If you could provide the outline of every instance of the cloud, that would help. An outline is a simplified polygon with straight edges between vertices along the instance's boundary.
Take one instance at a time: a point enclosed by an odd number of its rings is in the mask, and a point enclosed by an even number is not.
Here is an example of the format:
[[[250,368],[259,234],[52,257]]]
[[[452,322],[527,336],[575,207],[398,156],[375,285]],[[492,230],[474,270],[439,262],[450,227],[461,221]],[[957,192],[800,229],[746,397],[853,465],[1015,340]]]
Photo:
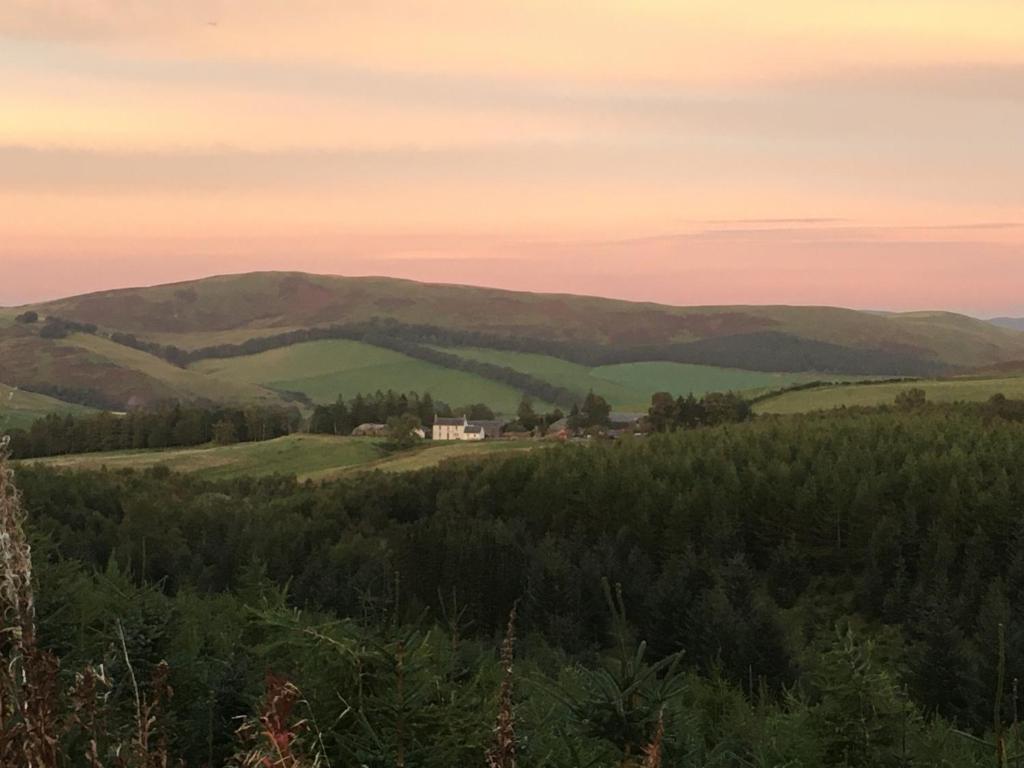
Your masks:
[[[384,4],[326,0],[178,0],[172,3],[134,0],[8,0],[0,6],[0,35],[19,40],[78,42],[151,55],[201,59],[213,56],[268,61],[326,61],[375,69],[547,76],[583,80],[661,80],[679,82],[751,82],[806,73],[860,69],[866,61],[895,66],[926,66],[953,62],[976,64],[1024,60],[1018,33],[1024,26],[1024,7],[1011,0],[903,0],[893,3],[834,0],[783,0],[773,3],[740,3],[733,0],[613,0],[587,5],[585,14],[574,0],[390,0]]]
[[[392,0],[387,3],[281,0],[9,0],[0,3],[0,80],[5,84],[0,121],[0,246],[6,256],[16,241],[57,256],[75,250],[48,238],[58,230],[72,241],[147,257],[167,257],[156,244],[177,236],[203,243],[293,237],[301,250],[320,240],[349,249],[353,232],[470,233],[520,238],[524,264],[536,241],[565,240],[582,253],[616,253],[602,268],[608,281],[627,281],[633,253],[686,254],[735,266],[763,258],[791,265],[794,253],[870,255],[878,279],[884,248],[917,248],[1004,263],[994,246],[1019,246],[1024,172],[1024,50],[1020,45],[1024,5],[1010,0],[902,0],[898,3],[807,0],[741,4],[732,0],[610,0],[588,6],[569,0]],[[675,291],[672,278],[712,287],[692,270],[644,278],[645,291]],[[458,258],[492,260],[491,250],[450,244]],[[425,240],[402,253],[449,258]],[[406,257],[374,251],[391,270]],[[238,258],[260,250],[247,241]]]

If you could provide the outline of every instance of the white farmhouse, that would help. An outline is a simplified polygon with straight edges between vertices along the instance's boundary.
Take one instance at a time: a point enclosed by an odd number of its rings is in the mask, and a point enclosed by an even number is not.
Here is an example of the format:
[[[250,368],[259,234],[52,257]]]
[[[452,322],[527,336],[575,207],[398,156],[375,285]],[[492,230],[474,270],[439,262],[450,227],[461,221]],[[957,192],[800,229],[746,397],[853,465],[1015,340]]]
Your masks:
[[[454,418],[436,417],[432,429],[432,436],[434,440],[460,440],[464,439],[465,429],[469,422],[464,417]]]
[[[437,417],[433,425],[432,436],[434,440],[450,440],[473,441],[483,440],[489,437],[500,437],[501,421],[471,421],[464,416],[455,418]]]

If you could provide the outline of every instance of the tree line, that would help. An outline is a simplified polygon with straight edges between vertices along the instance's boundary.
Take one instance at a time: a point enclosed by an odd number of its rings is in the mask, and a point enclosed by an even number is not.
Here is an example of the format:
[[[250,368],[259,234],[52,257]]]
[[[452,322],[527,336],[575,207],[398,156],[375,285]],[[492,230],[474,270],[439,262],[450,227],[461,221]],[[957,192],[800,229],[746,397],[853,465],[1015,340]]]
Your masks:
[[[653,360],[774,371],[818,370],[844,374],[866,374],[932,376],[948,372],[948,366],[882,350],[851,348],[772,331],[760,331],[693,341],[652,344],[619,344],[545,339],[523,334],[507,335],[498,333],[447,328],[425,324],[411,324],[377,317],[368,321],[306,328],[189,350],[139,339],[132,334],[113,332],[110,340],[153,354],[182,367],[202,359],[244,356],[303,342],[334,339],[362,341],[443,366],[472,373],[506,383],[547,402],[569,407],[582,394],[507,367],[473,360],[440,350],[436,347],[477,347],[546,355],[592,367]]]
[[[306,422],[297,407],[266,406],[230,407],[168,402],[153,408],[131,410],[123,414],[106,411],[94,414],[50,414],[35,420],[29,428],[11,431],[11,457],[19,459],[92,452],[185,447],[209,443],[226,444],[274,439],[304,429],[313,434],[351,435],[357,426],[368,423],[390,425],[396,418],[411,417],[413,421],[394,422],[395,432],[408,433],[420,426],[431,427],[436,417],[466,416],[470,420],[495,420],[494,410],[482,402],[453,408],[428,393],[387,391],[359,393],[347,401],[342,395],[333,403],[317,405]],[[733,393],[712,393],[698,400],[691,396],[674,398],[667,393],[655,393],[647,420],[652,430],[663,431],[747,420],[751,416],[750,405]],[[611,405],[601,395],[591,392],[565,414],[559,409],[537,414],[531,398],[524,394],[514,419],[505,425],[510,431],[545,432],[564,417],[570,431],[604,430],[610,427]]]
[[[419,327],[384,321],[314,327],[254,338],[235,344],[222,344],[189,350],[139,339],[132,334],[116,332],[109,335],[112,341],[156,355],[176,365],[183,367],[203,359],[245,356],[304,342],[338,339],[358,341],[387,349],[421,360],[455,370],[460,370],[506,384],[544,401],[567,405],[579,399],[579,394],[513,368],[470,359],[436,349],[421,342],[439,338],[436,334],[417,333],[414,329]]]
[[[709,393],[698,399],[692,393],[687,396],[674,396],[667,392],[659,392],[652,395],[651,405],[648,411],[648,421],[652,430],[658,432],[674,431],[678,429],[691,429],[701,426],[714,426],[722,424],[743,422],[753,417],[751,403],[736,393]]]
[[[301,425],[301,414],[296,407],[266,406],[231,407],[190,405],[174,402],[152,408],[131,410],[124,414],[105,412],[93,414],[50,414],[37,420],[27,429],[15,429],[10,434],[10,450],[13,458],[20,459],[90,452],[194,446],[212,442],[223,444],[269,440],[297,431]]]
[[[347,401],[340,394],[334,404],[316,406],[309,420],[309,432],[319,434],[350,435],[355,428],[364,423],[386,424],[390,419],[407,415],[415,417],[420,425],[432,425],[438,410],[450,412],[450,408],[442,403],[436,404],[429,392],[422,395],[416,392],[399,393],[389,389],[385,393],[379,390],[369,394],[360,393]]]

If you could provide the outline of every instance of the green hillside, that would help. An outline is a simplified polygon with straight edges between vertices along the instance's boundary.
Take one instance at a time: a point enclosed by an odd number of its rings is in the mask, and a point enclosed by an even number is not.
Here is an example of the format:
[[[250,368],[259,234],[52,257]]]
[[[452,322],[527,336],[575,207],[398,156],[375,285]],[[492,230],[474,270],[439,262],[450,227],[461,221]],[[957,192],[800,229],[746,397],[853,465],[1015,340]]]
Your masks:
[[[448,369],[385,349],[353,341],[331,340],[297,344],[249,356],[201,361],[193,365],[190,372],[206,375],[211,381],[246,382],[280,390],[304,393],[316,402],[325,403],[334,402],[340,394],[350,398],[356,394],[384,390],[430,392],[434,398],[456,406],[482,401],[505,413],[514,413],[522,394],[510,387],[469,373]]]
[[[12,329],[0,334],[0,380],[23,389],[60,396],[65,399],[114,410],[172,400],[227,402],[234,403],[256,402],[265,403],[282,402],[276,394],[246,382],[217,380],[173,365],[152,355],[113,342],[95,335],[76,333],[60,339],[43,339],[33,327]]]
[[[90,411],[91,409],[62,401],[54,398],[14,388],[0,383],[0,434],[7,430],[29,427],[33,421],[51,413],[82,413]]]
[[[42,321],[27,326],[12,322],[16,309],[0,311],[0,381],[64,400],[118,410],[172,399],[232,403],[282,403],[301,392],[318,403],[377,389],[430,391],[436,398],[455,405],[481,401],[510,414],[525,390],[543,407],[549,399],[564,404],[593,388],[622,410],[644,407],[652,392],[761,391],[810,380],[905,376],[931,378],[999,368],[1024,359],[1024,333],[945,311],[885,314],[826,307],[745,306],[677,307],[562,294],[538,294],[380,278],[352,278],[291,273],[253,273],[153,287],[102,292],[37,305]],[[62,339],[41,333],[49,317],[97,325],[97,334],[71,333]]]
[[[666,391],[676,394],[692,393],[697,396],[713,391],[757,391],[782,388],[793,384],[826,378],[840,380],[845,378],[812,373],[772,373],[659,361],[588,367],[549,356],[488,349],[458,347],[443,350],[468,358],[503,366],[534,375],[552,383],[584,394],[591,390],[600,394],[620,410],[644,410],[649,406],[651,394],[658,391]]]
[[[756,404],[755,412],[769,414],[790,414],[833,409],[839,407],[890,405],[900,392],[914,387],[923,389],[930,401],[943,403],[984,401],[996,394],[1003,394],[1010,398],[1024,398],[1024,376],[994,378],[971,378],[875,384],[868,383],[826,387],[784,393]]]
[[[70,298],[37,306],[41,314],[54,314],[144,336],[157,333],[162,341],[188,348],[198,345],[195,334],[205,335],[243,330],[256,337],[269,331],[388,318],[399,322],[494,334],[513,339],[536,339],[641,351],[653,347],[703,341],[696,349],[678,351],[678,362],[707,362],[767,370],[772,356],[785,354],[788,362],[807,364],[789,370],[839,370],[839,364],[859,373],[884,373],[883,368],[921,367],[926,364],[972,367],[1024,358],[1024,334],[960,315],[938,312],[885,315],[837,308],[767,306],[679,307],[559,294],[537,294],[461,286],[425,284],[386,278],[354,278],[287,273],[251,273],[148,288],[118,290]],[[744,356],[757,361],[757,366],[744,363]],[[776,347],[763,356],[766,343]]]
[[[277,402],[277,397],[270,392],[242,379],[226,380],[215,380],[187,369],[179,368],[149,354],[118,344],[97,336],[75,333],[71,338],[73,344],[122,369],[134,371],[161,382],[173,391],[175,398],[187,400],[205,400],[228,402]]]

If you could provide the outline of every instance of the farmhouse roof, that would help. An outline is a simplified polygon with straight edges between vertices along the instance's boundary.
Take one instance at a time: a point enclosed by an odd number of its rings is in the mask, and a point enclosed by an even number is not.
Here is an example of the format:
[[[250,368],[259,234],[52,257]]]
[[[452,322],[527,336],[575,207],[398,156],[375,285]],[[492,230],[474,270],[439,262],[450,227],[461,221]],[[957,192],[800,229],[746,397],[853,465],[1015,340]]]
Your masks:
[[[465,427],[465,433],[470,434],[478,434],[483,432],[483,427],[475,424],[471,424]]]
[[[462,417],[436,417],[434,423],[435,426],[462,426],[466,424],[466,420]]]
[[[633,424],[643,419],[648,414],[644,413],[624,412],[614,412],[614,411],[609,414],[609,422],[613,424]]]

